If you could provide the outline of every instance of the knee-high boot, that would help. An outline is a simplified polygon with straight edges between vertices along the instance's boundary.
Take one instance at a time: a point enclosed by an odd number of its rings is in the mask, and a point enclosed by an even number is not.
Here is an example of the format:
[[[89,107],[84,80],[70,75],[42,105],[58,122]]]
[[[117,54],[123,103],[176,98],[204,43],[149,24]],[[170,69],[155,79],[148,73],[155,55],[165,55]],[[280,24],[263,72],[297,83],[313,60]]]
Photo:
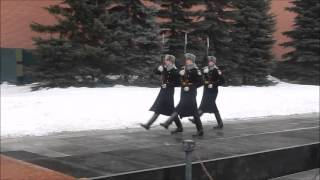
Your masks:
[[[194,118],[195,122],[194,120],[197,129],[197,133],[192,136],[196,137],[199,136],[203,136],[204,132],[203,133],[203,128],[202,123],[199,116],[194,116]]]
[[[154,123],[157,118],[158,118],[159,114],[155,113],[154,114],[146,124],[140,124],[140,126],[141,126],[147,130],[149,130],[151,125]]]
[[[174,112],[164,123],[160,123],[160,125],[164,127],[165,129],[169,129],[168,128],[174,120],[178,117],[178,113],[176,112]]]
[[[222,129],[223,128],[223,124],[219,111],[215,112],[215,115],[217,122],[218,125],[213,127],[216,129]]]
[[[175,123],[177,127],[175,130],[171,131],[171,134],[177,134],[175,133],[183,132],[183,129],[182,124],[179,117],[177,116],[174,120]]]
[[[198,114],[200,118],[204,113],[202,110],[198,110]],[[195,124],[195,122],[194,118],[189,118],[191,119],[187,119],[194,124]]]

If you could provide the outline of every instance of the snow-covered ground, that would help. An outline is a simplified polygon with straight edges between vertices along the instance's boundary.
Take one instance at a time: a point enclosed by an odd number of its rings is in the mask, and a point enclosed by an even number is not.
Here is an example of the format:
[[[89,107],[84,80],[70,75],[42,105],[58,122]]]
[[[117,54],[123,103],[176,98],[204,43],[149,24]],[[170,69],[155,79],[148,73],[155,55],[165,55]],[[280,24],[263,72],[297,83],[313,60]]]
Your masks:
[[[121,86],[117,86],[110,88],[55,88],[46,90],[30,91],[30,85],[22,86],[10,85],[4,82],[1,86],[1,136],[5,137],[31,135],[42,135],[57,132],[102,129],[110,129],[138,127],[138,123],[146,122],[153,112],[148,111],[160,90],[157,88],[127,87]],[[319,86],[299,85],[280,82],[277,85],[268,87],[240,86],[242,87],[220,87],[217,102],[219,108],[222,116],[225,121],[235,118],[242,118],[257,117],[275,115],[284,115],[317,112],[319,112]],[[206,115],[201,119],[206,122],[214,123],[214,115]],[[175,101],[178,102],[180,90],[178,87],[175,94]],[[156,125],[165,120],[166,116],[161,116],[155,124]],[[202,96],[202,87],[198,91],[198,103]],[[182,123],[187,123],[188,119],[184,118]]]

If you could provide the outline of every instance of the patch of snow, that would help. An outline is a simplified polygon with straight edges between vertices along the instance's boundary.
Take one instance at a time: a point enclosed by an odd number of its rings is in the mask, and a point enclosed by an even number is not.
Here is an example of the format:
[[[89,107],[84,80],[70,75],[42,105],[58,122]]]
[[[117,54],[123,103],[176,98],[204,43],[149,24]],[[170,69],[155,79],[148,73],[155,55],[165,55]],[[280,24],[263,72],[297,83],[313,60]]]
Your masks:
[[[283,83],[285,82],[281,82],[280,79],[277,78],[270,75],[268,75],[267,78],[268,80],[273,82],[274,83]]]
[[[106,75],[105,77],[108,79],[112,80],[116,80],[120,78],[122,76],[120,75]]]
[[[11,85],[4,82],[1,86],[1,136],[6,136],[43,135],[56,132],[89,130],[102,129],[113,129],[138,127],[138,123],[144,123],[149,119],[153,112],[148,111],[159,92],[159,88],[148,88],[117,85],[113,87],[103,88],[60,88],[44,89],[37,91],[31,91],[31,85],[19,86]],[[217,102],[222,118],[226,121],[236,118],[240,120],[244,120],[251,117],[260,117],[274,115],[285,115],[306,113],[319,112],[319,86],[303,85],[299,85],[280,82],[277,85],[265,87],[244,86],[236,87],[220,87]],[[215,123],[215,119],[213,114],[206,114],[201,118],[205,122]],[[175,95],[175,103],[178,103],[180,95],[180,88],[176,88]],[[197,98],[199,104],[202,96],[203,88],[199,88]],[[165,120],[167,116],[160,116],[155,125]],[[188,123],[187,117],[183,120],[183,123]]]

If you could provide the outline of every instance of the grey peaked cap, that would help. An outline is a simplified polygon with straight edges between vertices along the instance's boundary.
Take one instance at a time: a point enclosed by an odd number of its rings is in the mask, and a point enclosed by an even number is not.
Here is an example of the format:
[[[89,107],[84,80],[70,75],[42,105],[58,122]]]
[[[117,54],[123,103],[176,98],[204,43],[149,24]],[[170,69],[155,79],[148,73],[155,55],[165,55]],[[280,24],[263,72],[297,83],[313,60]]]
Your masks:
[[[217,60],[215,56],[208,56],[208,61],[212,61],[216,62],[216,60]]]
[[[194,54],[190,53],[187,53],[183,56],[185,56],[185,59],[189,59],[193,61],[194,63],[196,60],[196,56]]]
[[[176,57],[172,55],[168,54],[166,54],[164,59],[167,60],[171,61],[171,62],[175,63],[175,61]]]

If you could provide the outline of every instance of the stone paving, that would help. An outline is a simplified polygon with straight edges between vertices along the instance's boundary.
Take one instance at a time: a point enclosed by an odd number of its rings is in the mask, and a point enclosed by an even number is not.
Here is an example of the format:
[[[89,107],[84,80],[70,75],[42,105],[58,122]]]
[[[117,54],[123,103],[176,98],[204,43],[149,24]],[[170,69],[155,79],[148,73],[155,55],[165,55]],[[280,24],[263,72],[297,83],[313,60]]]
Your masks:
[[[185,123],[185,130],[182,134],[170,135],[169,131],[156,127],[147,132],[142,129],[103,130],[76,132],[67,132],[54,134],[46,136],[33,137],[5,138],[1,138],[1,154],[57,171],[77,178],[86,177],[106,176],[126,172],[156,168],[184,163],[184,152],[182,148],[182,141],[186,139],[192,139],[192,135],[196,130],[191,124]],[[203,138],[195,138],[197,146],[196,153],[204,160],[214,159],[253,153],[288,147],[310,144],[319,142],[319,113],[313,113],[309,114],[258,118],[253,118],[245,120],[226,121],[224,130],[212,130],[213,124],[204,124],[205,134]],[[194,156],[192,160],[197,161],[198,157]]]

